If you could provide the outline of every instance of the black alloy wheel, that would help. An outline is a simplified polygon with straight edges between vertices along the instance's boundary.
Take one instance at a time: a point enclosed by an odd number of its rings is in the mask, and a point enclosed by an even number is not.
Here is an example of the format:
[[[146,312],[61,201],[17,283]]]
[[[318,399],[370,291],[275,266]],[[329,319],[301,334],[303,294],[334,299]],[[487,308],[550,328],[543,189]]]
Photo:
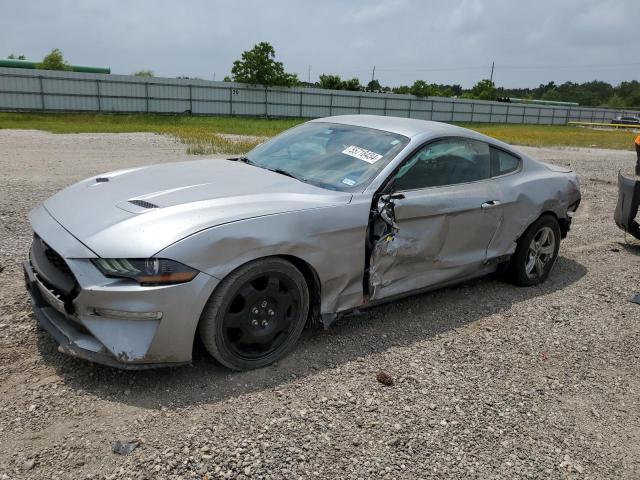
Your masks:
[[[306,322],[309,309],[309,296],[304,276],[289,262],[279,258],[270,258],[249,263],[230,274],[217,288],[204,311],[199,328],[201,337],[206,348],[220,363],[234,369],[245,370],[265,366],[282,357],[291,349],[299,337]]]

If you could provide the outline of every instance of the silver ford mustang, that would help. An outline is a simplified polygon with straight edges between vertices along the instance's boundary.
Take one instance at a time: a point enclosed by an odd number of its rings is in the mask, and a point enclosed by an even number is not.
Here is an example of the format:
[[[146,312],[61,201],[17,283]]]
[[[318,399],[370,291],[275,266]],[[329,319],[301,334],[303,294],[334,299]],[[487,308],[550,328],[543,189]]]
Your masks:
[[[504,143],[463,128],[435,122],[379,116],[355,115],[316,119],[287,131],[239,158],[201,160],[116,171],[84,180],[63,190],[29,213],[35,235],[28,260],[24,262],[25,278],[39,324],[54,336],[62,353],[121,368],[142,368],[190,363],[195,338],[198,334],[207,350],[222,364],[237,370],[263,367],[290,352],[307,322],[321,322],[326,326],[346,312],[498,271],[521,286],[535,285],[547,279],[581,198],[577,176],[569,170],[545,164],[525,156]]]

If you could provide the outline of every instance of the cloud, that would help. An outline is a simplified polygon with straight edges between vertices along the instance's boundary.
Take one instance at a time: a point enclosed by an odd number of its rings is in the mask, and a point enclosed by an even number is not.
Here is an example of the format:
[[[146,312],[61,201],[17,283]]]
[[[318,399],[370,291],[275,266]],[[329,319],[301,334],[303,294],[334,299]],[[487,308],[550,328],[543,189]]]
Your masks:
[[[38,60],[53,48],[61,48],[71,63],[111,66],[114,73],[128,73],[145,68],[166,76],[182,75],[221,79],[244,50],[261,41],[271,42],[285,67],[306,79],[309,64],[314,80],[322,73],[339,73],[345,77],[358,76],[364,83],[370,79],[372,67],[376,65],[376,76],[385,85],[411,84],[415,79],[468,86],[489,75],[491,62],[496,61],[495,78],[501,86],[531,86],[550,81],[586,81],[596,78],[615,83],[637,77],[639,59],[628,48],[637,44],[637,21],[640,16],[640,0],[539,0],[535,2],[515,2],[511,0],[350,0],[325,0],[321,2],[286,0],[261,1],[257,0],[192,0],[181,2],[166,0],[132,0],[114,3],[101,0],[61,0],[54,2],[0,0],[0,54],[21,53]]]
[[[401,12],[405,12],[408,2],[401,0],[385,0],[377,2],[361,2],[358,6],[353,9],[354,11],[346,17],[351,21],[354,21],[360,23],[381,19],[383,20],[391,18]]]

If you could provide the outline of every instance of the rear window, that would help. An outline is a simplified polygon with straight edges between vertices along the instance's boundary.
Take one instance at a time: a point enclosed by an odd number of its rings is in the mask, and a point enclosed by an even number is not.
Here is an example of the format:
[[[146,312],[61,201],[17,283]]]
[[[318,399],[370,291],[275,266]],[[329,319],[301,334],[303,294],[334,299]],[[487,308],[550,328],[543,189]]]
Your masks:
[[[517,157],[504,151],[492,147],[493,165],[493,169],[492,176],[498,176],[510,173],[518,170],[520,163],[520,159]]]

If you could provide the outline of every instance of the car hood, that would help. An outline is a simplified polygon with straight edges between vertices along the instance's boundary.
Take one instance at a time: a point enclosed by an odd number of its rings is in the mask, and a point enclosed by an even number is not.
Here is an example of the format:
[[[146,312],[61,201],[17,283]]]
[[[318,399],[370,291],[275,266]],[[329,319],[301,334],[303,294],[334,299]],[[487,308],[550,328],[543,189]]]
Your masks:
[[[351,201],[351,194],[323,189],[286,176],[240,162],[217,159],[209,159],[122,170],[90,178],[70,186],[48,199],[44,205],[49,214],[69,232],[99,256],[105,257],[136,258],[150,257],[172,243],[199,231],[227,223],[268,215],[346,204]]]

